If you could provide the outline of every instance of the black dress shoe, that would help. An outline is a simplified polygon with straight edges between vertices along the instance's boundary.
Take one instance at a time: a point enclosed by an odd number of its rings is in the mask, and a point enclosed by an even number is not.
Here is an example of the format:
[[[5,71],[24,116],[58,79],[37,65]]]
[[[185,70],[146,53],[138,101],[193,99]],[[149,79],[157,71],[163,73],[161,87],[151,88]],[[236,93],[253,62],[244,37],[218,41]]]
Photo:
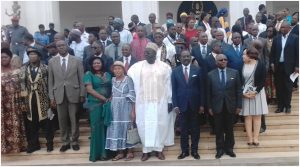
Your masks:
[[[41,147],[40,146],[37,146],[33,147],[28,147],[26,151],[27,153],[31,153],[41,149]]]
[[[183,159],[188,156],[189,156],[189,153],[183,152],[176,158],[179,159]]]
[[[53,143],[49,143],[45,144],[47,145],[47,152],[49,152],[53,151]]]
[[[216,159],[218,159],[222,157],[224,153],[224,151],[222,150],[218,150],[215,156]]]
[[[78,151],[80,148],[78,144],[74,145],[72,145],[72,149],[75,151]]]
[[[226,151],[225,153],[231,157],[236,157],[236,154],[232,151]]]
[[[200,159],[200,155],[196,152],[192,152],[191,155],[195,158],[193,159],[198,159],[196,160]]]
[[[266,129],[264,128],[260,128],[260,132],[258,133],[262,133],[266,131]]]
[[[279,113],[283,112],[283,108],[277,108],[277,110],[275,110],[275,113]]]
[[[285,113],[291,113],[291,108],[289,107],[290,108],[285,108]]]
[[[69,145],[64,145],[60,148],[60,152],[64,152],[69,149],[70,149],[70,145],[68,144]]]
[[[141,156],[141,161],[147,161],[148,160],[150,156],[149,153],[143,153],[142,158]]]

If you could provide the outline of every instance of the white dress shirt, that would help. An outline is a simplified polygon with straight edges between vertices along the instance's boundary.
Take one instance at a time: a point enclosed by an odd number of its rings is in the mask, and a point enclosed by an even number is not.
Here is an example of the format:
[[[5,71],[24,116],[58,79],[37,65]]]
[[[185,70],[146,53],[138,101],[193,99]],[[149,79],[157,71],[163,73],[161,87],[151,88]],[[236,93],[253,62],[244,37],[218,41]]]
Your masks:
[[[88,39],[89,35],[86,31],[84,31],[81,36],[81,40],[86,42],[87,43],[88,43]]]
[[[188,78],[190,75],[190,63],[188,66],[184,66],[182,63],[183,74],[185,74],[185,70],[187,67]]]
[[[266,31],[267,27],[266,24],[259,23],[255,24],[257,25],[259,30],[258,35],[263,32]]]
[[[76,55],[73,55],[81,60],[83,60],[83,57],[84,47],[88,46],[89,44],[82,40],[80,43],[77,43],[73,41],[71,45],[70,44],[70,49],[71,47],[74,51],[74,54]]]
[[[131,33],[131,32],[125,29],[123,29],[120,33],[119,31],[120,36],[120,40],[122,43],[126,43],[130,44],[133,39],[133,37]]]
[[[131,56],[130,54],[127,58],[128,64],[129,66],[131,61]],[[123,62],[125,66],[126,61],[126,57],[124,55],[123,58]]]
[[[284,50],[288,36],[289,36],[289,32],[288,34],[286,34],[285,38],[282,34],[281,41],[282,39],[282,46],[281,55],[279,61],[280,62],[284,62]]]

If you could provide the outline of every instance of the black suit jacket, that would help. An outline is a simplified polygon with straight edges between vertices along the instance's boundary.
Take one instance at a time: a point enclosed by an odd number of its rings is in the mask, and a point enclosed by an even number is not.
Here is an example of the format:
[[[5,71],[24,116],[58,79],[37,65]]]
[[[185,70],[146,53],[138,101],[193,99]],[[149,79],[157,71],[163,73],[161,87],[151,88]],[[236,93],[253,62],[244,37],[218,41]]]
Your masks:
[[[192,50],[191,55],[194,56],[198,63],[198,64],[202,69],[205,74],[208,72],[208,68],[207,66],[206,59],[209,55],[210,52],[211,54],[212,49],[208,44],[207,47],[207,53],[204,59],[203,59],[201,51],[202,51],[202,49],[200,45],[198,43],[198,45],[192,48]]]
[[[246,29],[245,24],[244,18],[246,17],[242,17],[238,19],[240,21],[242,30],[245,30]]]
[[[299,40],[298,36],[295,35],[290,33],[288,37],[284,48],[282,48],[282,36],[281,34],[276,36],[273,40],[270,56],[270,64],[274,64],[275,68],[275,72],[278,67],[282,49],[284,49],[284,66],[286,74],[287,75],[289,75],[293,73],[295,69],[295,67],[299,67]]]
[[[224,103],[225,103],[228,111],[234,113],[237,108],[242,108],[242,90],[239,72],[236,70],[227,67],[226,70],[226,84],[225,88],[222,88],[220,79],[219,74],[218,68],[208,73],[207,84],[207,96],[208,106],[214,113],[218,113],[222,112]]]
[[[173,107],[179,107],[180,112],[187,112],[189,106],[192,111],[198,111],[200,107],[200,106],[204,106],[204,85],[203,74],[201,69],[193,65],[190,65],[189,78],[188,82],[187,84],[185,79],[182,65],[177,67],[172,71],[171,77],[172,87],[172,99]]]
[[[290,33],[297,35],[299,38],[299,24],[297,24],[291,31]]]
[[[266,75],[266,69],[263,67],[265,67],[263,63],[259,60],[258,59],[256,70],[255,68],[254,77],[254,86],[256,87],[256,91],[259,93],[264,86],[265,85]],[[243,71],[242,73],[243,67],[240,72],[242,84],[243,85],[245,84],[245,80],[243,76]],[[244,63],[243,66],[244,68]]]
[[[91,45],[87,45],[89,46],[84,47],[83,56],[83,63],[86,59],[86,58],[94,55],[94,51],[91,47]]]
[[[209,53],[209,54],[206,58],[205,60],[207,68],[207,72],[209,72],[215,69],[216,67],[217,69],[216,61],[212,54],[213,53]]]
[[[129,64],[129,68],[134,64],[138,61],[137,60],[134,56],[131,56],[131,59]],[[116,60],[123,62],[123,57],[121,57]]]
[[[112,45],[112,41],[111,40],[107,40],[106,42],[106,46],[105,44],[104,48],[110,45],[111,43]],[[99,40],[100,43],[103,43],[101,42],[103,41]]]

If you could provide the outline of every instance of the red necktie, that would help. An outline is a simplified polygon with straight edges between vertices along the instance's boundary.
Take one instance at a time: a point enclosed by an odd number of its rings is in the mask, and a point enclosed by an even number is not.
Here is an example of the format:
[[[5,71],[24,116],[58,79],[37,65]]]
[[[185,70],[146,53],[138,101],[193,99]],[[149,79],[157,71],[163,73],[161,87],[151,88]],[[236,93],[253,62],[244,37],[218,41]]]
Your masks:
[[[185,67],[185,72],[184,74],[185,78],[187,84],[188,82],[189,77],[188,74],[187,67]]]
[[[126,57],[125,60],[126,61],[125,64],[125,68],[126,72],[127,72],[129,68],[128,57]]]

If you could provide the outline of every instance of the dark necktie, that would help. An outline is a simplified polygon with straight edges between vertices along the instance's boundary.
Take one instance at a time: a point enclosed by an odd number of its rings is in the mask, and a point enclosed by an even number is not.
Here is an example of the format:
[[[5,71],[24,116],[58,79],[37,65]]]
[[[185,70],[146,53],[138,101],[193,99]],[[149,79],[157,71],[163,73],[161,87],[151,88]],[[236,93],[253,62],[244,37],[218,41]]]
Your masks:
[[[104,40],[102,43],[104,48],[105,47],[106,47]]]
[[[188,80],[189,78],[187,69],[189,68],[185,67],[185,72],[184,74],[185,78],[187,84],[188,82]]]
[[[118,57],[118,45],[115,45],[115,61]]]
[[[223,88],[225,88],[225,74],[224,70],[221,70],[221,83]]]
[[[62,60],[62,69],[64,75],[66,71],[66,59],[64,57]]]
[[[202,56],[202,57],[204,60],[207,53],[206,46],[202,46],[202,52],[201,50]]]
[[[129,67],[128,57],[126,57],[125,60],[125,67],[126,73],[128,71]]]
[[[36,67],[32,67],[31,70],[31,74],[32,80],[35,80],[37,73],[36,69],[35,71]]]

